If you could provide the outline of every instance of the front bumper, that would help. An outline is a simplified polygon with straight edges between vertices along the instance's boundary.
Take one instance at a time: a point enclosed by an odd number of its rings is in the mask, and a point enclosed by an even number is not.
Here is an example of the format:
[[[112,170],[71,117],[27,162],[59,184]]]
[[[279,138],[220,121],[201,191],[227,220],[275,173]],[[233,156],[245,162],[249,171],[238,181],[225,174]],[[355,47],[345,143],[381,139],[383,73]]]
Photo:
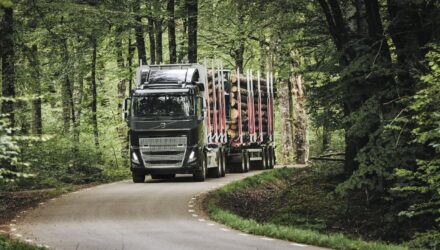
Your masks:
[[[130,169],[133,173],[138,174],[192,174],[196,171],[199,170],[199,165],[198,167],[197,161],[188,164],[184,164],[182,167],[176,168],[146,168],[139,164],[136,164],[132,162],[131,165]]]

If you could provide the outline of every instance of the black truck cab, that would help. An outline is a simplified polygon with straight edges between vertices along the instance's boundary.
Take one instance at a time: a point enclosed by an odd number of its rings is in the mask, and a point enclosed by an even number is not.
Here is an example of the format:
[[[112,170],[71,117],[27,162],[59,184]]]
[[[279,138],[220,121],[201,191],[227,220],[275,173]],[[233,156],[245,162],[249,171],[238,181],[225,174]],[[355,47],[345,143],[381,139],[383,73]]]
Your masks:
[[[205,179],[207,170],[206,157],[206,137],[204,113],[204,83],[200,82],[205,78],[206,71],[202,66],[195,64],[185,64],[183,65],[160,65],[142,66],[137,69],[137,88],[132,91],[129,98],[125,100],[123,107],[123,116],[129,128],[130,161],[132,174],[134,182],[144,182],[145,175],[150,174],[153,179],[163,179],[172,178],[177,174],[193,174],[195,179],[201,181]]]

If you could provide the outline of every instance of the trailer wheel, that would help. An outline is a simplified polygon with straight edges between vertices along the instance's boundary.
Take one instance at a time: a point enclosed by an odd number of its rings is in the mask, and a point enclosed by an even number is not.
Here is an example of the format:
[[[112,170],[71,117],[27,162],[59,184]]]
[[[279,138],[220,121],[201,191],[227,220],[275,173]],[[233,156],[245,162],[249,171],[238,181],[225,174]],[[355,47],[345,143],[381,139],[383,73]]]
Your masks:
[[[275,153],[273,147],[269,147],[268,152],[268,157],[269,155],[268,160],[269,166],[267,166],[271,169],[273,169],[275,164]]]
[[[250,170],[250,165],[251,165],[249,152],[248,151],[244,151],[244,154],[243,159],[245,160],[241,161],[244,163],[244,172],[249,172]]]
[[[138,174],[132,173],[132,179],[134,183],[144,183],[145,179],[145,175],[143,174]]]
[[[221,154],[221,164],[222,168],[221,177],[225,177],[226,173],[226,160],[225,151],[224,153],[222,149]]]
[[[262,167],[262,170],[270,168],[268,166],[268,152],[267,147],[263,147],[262,154],[262,159],[261,163]]]
[[[222,168],[221,151],[219,150],[216,156],[217,160],[217,166],[214,168],[212,168],[208,169],[208,176],[214,178],[220,178],[222,175]]]
[[[198,163],[202,165],[202,169],[200,170],[195,171],[193,175],[193,179],[196,181],[201,182],[205,181],[207,174],[207,169],[206,154],[203,154],[203,158],[202,156]]]

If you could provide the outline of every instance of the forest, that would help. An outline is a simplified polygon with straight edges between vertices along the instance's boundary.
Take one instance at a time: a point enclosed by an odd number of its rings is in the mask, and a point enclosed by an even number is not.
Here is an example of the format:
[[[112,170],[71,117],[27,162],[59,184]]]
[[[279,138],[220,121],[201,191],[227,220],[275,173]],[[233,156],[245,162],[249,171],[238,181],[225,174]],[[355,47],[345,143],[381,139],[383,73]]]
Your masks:
[[[24,190],[32,190],[117,181],[129,177],[127,126],[121,118],[121,104],[134,87],[135,69],[139,64],[202,63],[206,60],[221,60],[228,69],[250,69],[273,72],[276,85],[276,136],[278,164],[316,164],[332,166],[325,170],[335,172],[333,179],[337,184],[332,193],[349,207],[354,206],[376,211],[377,217],[370,220],[380,221],[383,236],[376,239],[401,243],[408,242],[414,247],[438,249],[440,243],[440,2],[435,0],[247,0],[128,0],[124,1],[108,0],[0,0],[1,107],[0,124],[0,193]]]

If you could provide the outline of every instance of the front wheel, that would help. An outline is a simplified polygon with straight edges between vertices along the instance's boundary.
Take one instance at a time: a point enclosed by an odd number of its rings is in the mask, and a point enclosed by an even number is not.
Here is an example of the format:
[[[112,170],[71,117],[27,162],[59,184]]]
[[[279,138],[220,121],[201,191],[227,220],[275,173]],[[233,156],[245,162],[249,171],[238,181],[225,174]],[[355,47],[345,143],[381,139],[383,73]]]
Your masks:
[[[195,171],[193,175],[193,179],[196,181],[201,182],[205,181],[207,173],[207,167],[206,156],[207,155],[203,154],[203,158],[202,156],[198,163],[201,168],[201,169]]]
[[[134,183],[144,183],[145,179],[145,175],[143,174],[138,174],[132,173],[132,179]]]

